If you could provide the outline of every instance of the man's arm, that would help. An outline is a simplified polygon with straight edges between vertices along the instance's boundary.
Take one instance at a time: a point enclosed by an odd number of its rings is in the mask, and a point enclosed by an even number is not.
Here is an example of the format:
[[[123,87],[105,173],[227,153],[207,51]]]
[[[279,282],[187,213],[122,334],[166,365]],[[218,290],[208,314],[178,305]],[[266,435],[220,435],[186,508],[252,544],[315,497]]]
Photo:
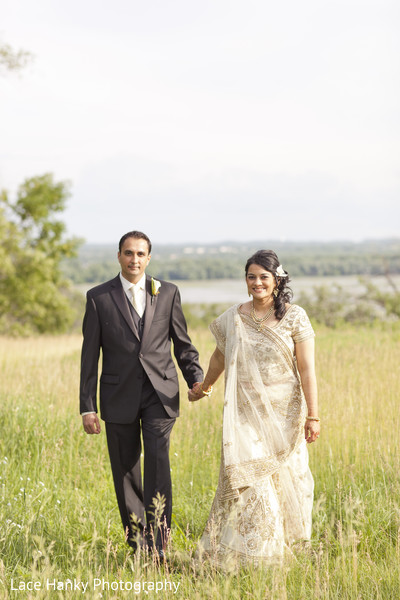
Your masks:
[[[173,300],[170,321],[170,333],[174,346],[174,353],[180,368],[189,388],[193,387],[194,383],[203,381],[203,371],[200,365],[198,352],[193,345],[187,332],[187,324],[182,310],[180,294],[177,287]]]
[[[95,303],[93,299],[88,295],[85,314],[83,322],[83,339],[81,359],[80,400],[80,412],[85,413],[82,418],[84,428],[87,433],[100,433],[100,423],[97,414],[97,392],[98,364],[100,349],[100,332],[101,330]]]

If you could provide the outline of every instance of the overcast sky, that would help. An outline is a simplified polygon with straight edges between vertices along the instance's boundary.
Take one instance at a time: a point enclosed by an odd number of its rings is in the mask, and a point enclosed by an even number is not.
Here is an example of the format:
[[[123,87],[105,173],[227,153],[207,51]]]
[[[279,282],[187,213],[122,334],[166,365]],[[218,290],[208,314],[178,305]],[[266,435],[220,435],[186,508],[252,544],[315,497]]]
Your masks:
[[[310,240],[360,239],[400,236],[400,120],[400,2],[387,0],[241,0],[2,0],[0,8],[0,42],[34,53],[34,62],[19,75],[0,72],[0,187],[13,193],[26,177],[52,172],[58,180],[70,180],[72,193],[65,216],[69,233],[83,237],[90,242],[114,242],[129,229],[142,229],[157,243],[267,239]]]

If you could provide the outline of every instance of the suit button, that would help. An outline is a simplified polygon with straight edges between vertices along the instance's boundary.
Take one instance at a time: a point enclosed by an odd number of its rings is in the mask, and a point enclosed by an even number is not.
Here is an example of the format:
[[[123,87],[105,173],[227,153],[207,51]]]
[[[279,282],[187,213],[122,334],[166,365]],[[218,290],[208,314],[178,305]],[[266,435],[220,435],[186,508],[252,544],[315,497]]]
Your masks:
[[[141,352],[139,355],[140,358],[143,358],[143,354]]]

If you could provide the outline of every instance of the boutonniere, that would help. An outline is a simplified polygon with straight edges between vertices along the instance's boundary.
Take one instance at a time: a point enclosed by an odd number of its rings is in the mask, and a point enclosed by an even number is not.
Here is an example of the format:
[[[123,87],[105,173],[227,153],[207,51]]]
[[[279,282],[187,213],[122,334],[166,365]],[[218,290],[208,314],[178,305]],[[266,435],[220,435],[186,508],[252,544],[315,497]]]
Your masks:
[[[153,303],[153,298],[159,294],[160,292],[161,282],[153,278],[151,278],[151,295],[152,293],[151,299],[151,303]]]

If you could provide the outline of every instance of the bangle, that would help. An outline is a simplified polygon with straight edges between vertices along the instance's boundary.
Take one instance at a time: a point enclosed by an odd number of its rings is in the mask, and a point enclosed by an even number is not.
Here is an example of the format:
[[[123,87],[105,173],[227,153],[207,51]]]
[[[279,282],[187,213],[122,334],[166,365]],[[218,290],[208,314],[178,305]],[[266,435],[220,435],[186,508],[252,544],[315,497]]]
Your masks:
[[[306,420],[314,421],[319,422],[320,422],[320,418],[319,417],[307,416],[306,415]]]
[[[201,390],[206,396],[210,396],[212,394],[213,388],[211,385],[205,390],[204,391],[203,386],[201,383],[200,388]]]

